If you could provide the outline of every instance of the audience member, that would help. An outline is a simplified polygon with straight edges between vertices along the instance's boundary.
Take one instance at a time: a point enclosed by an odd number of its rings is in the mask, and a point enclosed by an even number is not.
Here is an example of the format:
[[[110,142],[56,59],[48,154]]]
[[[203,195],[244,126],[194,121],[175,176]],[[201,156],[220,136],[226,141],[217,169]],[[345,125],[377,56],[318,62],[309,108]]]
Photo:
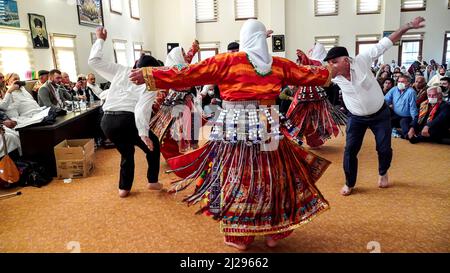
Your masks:
[[[450,93],[450,77],[442,77],[440,81],[440,86],[442,90],[443,98],[444,101],[449,102],[450,100],[449,91]]]
[[[416,92],[416,102],[417,106],[420,106],[421,103],[427,100],[427,90],[428,88],[426,80],[424,76],[417,76],[415,82],[413,85],[413,88]]]
[[[62,76],[61,86],[65,88],[69,93],[72,91],[75,86],[76,85],[72,82],[71,82],[69,74],[65,72],[62,72],[61,76]]]
[[[442,100],[443,96],[441,87],[437,86],[429,87],[427,94],[428,96],[428,100],[422,103],[420,107],[420,111],[418,119],[414,122],[412,130],[409,133],[409,138],[411,143],[414,144],[421,142],[436,142],[440,143],[445,138],[449,138],[450,118],[450,105]]]
[[[395,82],[394,79],[390,78],[386,78],[384,82],[382,87],[383,89],[383,94],[385,95],[395,86]]]
[[[45,70],[40,70],[38,73],[39,80],[38,78],[38,80],[35,84],[32,89],[32,95],[37,102],[38,100],[38,92],[41,87],[48,81],[49,75],[49,71]]]
[[[385,101],[391,108],[391,121],[393,128],[393,133],[395,133],[395,128],[401,127],[401,138],[408,138],[408,133],[412,127],[418,116],[418,112],[416,102],[416,93],[414,89],[410,85],[410,80],[409,76],[401,76],[398,81],[397,87],[392,88],[385,97]]]
[[[431,86],[439,85],[440,83],[441,78],[445,77],[446,73],[446,71],[444,67],[440,67],[438,70],[438,73],[434,76],[432,78],[428,83],[428,86],[433,87]]]
[[[5,77],[1,72],[0,75],[0,99],[3,99],[5,94],[6,94],[7,90],[6,85]]]
[[[87,86],[87,79],[85,75],[81,74],[79,75],[78,76],[78,80],[74,89],[73,89],[76,94],[76,95],[85,97],[86,101],[90,102],[91,101],[99,101],[100,99],[93,91],[90,87]]]
[[[62,81],[62,76],[60,71],[55,69],[55,70],[50,71],[49,76],[49,80],[39,89],[38,98],[38,102],[40,106],[52,107],[56,107],[64,109],[66,101],[70,101],[74,100],[67,90],[65,88],[61,88],[60,85]]]

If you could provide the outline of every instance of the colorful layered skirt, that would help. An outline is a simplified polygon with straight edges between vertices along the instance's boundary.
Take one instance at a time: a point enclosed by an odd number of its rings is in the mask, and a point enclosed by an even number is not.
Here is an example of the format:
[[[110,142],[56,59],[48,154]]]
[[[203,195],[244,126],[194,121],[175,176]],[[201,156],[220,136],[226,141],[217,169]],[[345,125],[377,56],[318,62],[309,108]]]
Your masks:
[[[327,160],[305,150],[296,142],[291,140],[286,125],[288,121],[274,108],[261,106],[259,101],[224,102],[222,111],[215,122],[208,142],[201,148],[190,153],[169,159],[168,163],[182,180],[175,182],[170,192],[174,193],[191,188],[195,191],[183,200],[190,205],[200,204],[199,214],[206,214],[221,222],[221,231],[227,236],[249,236],[275,234],[293,230],[310,221],[319,214],[328,209],[329,205],[316,186],[316,183],[331,163]]]

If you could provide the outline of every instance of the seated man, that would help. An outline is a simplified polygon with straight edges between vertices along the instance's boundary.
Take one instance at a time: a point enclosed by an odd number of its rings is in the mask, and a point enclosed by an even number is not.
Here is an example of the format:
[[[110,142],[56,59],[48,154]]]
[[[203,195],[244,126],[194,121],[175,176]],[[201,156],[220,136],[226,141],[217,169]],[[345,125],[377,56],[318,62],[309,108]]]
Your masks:
[[[103,100],[107,99],[105,98],[107,97],[103,96],[107,94],[101,89],[99,85],[96,84],[96,78],[94,74],[93,73],[89,73],[87,79],[87,87],[91,89],[95,95],[97,97]],[[106,94],[103,94],[104,93]]]
[[[403,75],[398,79],[398,83],[397,87],[392,88],[385,97],[385,101],[391,108],[391,119],[393,128],[401,127],[401,138],[408,138],[408,133],[412,128],[413,122],[417,120],[418,112],[416,102],[416,93],[414,89],[410,85],[410,80],[409,76]]]
[[[44,70],[40,70],[38,73],[39,80],[38,78],[38,80],[35,84],[32,89],[32,94],[36,101],[38,100],[38,92],[41,87],[48,81],[49,75],[49,71]]]
[[[450,100],[450,95],[449,97],[450,89],[450,78],[448,77],[443,77],[440,82],[440,86],[442,90],[443,98],[444,101],[449,102]]]
[[[412,130],[409,134],[410,143],[415,144],[421,142],[434,142],[441,143],[443,138],[449,138],[450,118],[450,104],[442,100],[443,97],[442,90],[439,86],[434,86],[429,88],[427,92],[428,100],[422,103],[420,109],[419,118],[414,124]]]
[[[66,91],[70,92],[75,86],[76,85],[72,82],[71,82],[69,74],[65,72],[62,72],[62,79],[61,84],[66,90]]]
[[[3,98],[7,91],[5,78],[3,74],[1,72],[0,74],[0,99],[4,99]]]
[[[78,80],[73,90],[74,91],[76,95],[85,97],[87,102],[94,101],[99,101],[100,99],[93,91],[90,87],[87,86],[87,79],[85,75],[81,74],[78,76]]]
[[[6,81],[8,90],[5,96],[0,102],[0,109],[6,111],[7,116],[11,119],[17,122],[18,126],[25,126],[38,123],[40,122],[48,115],[49,109],[45,109],[40,107],[29,92],[24,88],[24,82],[20,82],[20,77],[16,73],[11,73],[6,76]]]
[[[427,96],[427,90],[428,88],[427,83],[424,76],[417,76],[414,85],[413,83],[413,88],[416,92],[416,96],[417,96],[416,102],[417,106],[419,106],[425,101],[428,99]]]
[[[70,94],[63,88],[60,87],[62,80],[62,75],[60,71],[55,69],[55,70],[50,71],[49,75],[49,79],[39,90],[38,97],[38,101],[40,106],[53,107],[64,109],[65,101],[69,101],[74,100]]]

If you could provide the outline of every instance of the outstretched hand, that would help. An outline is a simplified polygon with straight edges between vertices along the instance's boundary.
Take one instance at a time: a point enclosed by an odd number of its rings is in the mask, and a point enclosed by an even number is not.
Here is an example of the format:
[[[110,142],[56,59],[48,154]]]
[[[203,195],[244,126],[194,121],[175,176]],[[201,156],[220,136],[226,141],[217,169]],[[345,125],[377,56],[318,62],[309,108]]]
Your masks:
[[[154,150],[154,145],[152,140],[147,136],[141,136],[142,141],[144,142],[149,149],[149,150],[153,152]]]
[[[425,27],[425,19],[422,17],[416,17],[414,20],[409,23],[409,26],[413,29],[419,29]]]
[[[141,85],[145,83],[145,80],[142,71],[142,69],[133,69],[131,72],[129,77],[130,81],[137,85]]]
[[[103,27],[98,27],[96,30],[96,35],[97,39],[100,39],[106,41],[107,37],[107,30]]]
[[[274,32],[273,30],[267,30],[266,34],[268,39],[269,38],[270,38]]]

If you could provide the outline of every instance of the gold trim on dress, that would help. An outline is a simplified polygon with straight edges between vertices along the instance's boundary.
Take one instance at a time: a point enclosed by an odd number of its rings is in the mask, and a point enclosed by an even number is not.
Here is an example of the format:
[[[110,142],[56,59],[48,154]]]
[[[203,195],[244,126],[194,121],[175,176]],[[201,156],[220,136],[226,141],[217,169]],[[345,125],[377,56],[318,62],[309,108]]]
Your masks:
[[[147,68],[142,68],[142,71],[145,82],[148,90],[151,91],[157,91],[155,80],[153,76],[153,68],[151,67],[145,67]]]

